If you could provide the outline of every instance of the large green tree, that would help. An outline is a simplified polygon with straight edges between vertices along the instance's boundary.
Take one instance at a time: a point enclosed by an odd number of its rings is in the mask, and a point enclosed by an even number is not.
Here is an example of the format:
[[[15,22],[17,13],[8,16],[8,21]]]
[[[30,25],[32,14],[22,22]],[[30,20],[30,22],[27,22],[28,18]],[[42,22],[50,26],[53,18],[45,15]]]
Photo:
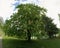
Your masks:
[[[46,9],[45,9],[33,4],[22,4],[17,6],[18,11],[12,15],[11,14],[11,18],[8,20],[6,20],[5,27],[5,29],[4,30],[7,35],[14,36],[14,35],[18,37],[24,37],[22,38],[27,37],[28,42],[30,39],[31,41],[31,36],[36,33],[39,33],[40,29],[40,17],[44,15],[45,15],[46,11]]]

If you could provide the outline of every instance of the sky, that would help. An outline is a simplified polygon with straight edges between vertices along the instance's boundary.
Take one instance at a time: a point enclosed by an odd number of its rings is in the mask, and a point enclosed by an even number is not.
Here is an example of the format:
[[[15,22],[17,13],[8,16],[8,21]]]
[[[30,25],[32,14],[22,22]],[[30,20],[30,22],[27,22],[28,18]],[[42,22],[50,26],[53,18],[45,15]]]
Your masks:
[[[2,16],[4,20],[8,19],[13,13],[15,9],[15,5],[16,6],[19,4],[24,3],[22,4],[29,3],[33,3],[34,5],[34,3],[38,5],[47,9],[47,16],[52,18],[53,19],[55,20],[53,22],[58,26],[56,27],[60,27],[60,21],[59,23],[58,13],[60,13],[60,0],[14,0],[16,1],[12,0],[0,0],[0,16]]]

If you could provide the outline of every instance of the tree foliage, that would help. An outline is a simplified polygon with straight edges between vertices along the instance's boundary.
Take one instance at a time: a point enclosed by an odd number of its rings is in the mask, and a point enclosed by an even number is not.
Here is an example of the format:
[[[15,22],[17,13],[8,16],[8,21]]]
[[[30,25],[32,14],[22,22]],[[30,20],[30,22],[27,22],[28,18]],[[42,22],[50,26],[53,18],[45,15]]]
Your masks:
[[[60,14],[58,14],[59,20],[60,22]]]
[[[39,33],[40,29],[41,24],[40,26],[40,20],[41,16],[45,15],[46,11],[47,10],[43,8],[33,4],[20,4],[22,5],[18,5],[16,8],[18,9],[17,13],[15,13],[12,15],[11,16],[11,17],[8,21],[7,19],[4,27],[6,28],[4,30],[7,35],[20,37],[27,38],[29,40],[32,38],[30,37],[34,35],[32,34]]]
[[[45,30],[43,31],[46,32],[49,37],[50,38],[54,37],[52,36],[55,35],[58,33],[58,29],[54,23],[52,22],[53,20],[52,19],[47,17],[47,15],[46,17],[45,15],[41,17],[41,30]]]

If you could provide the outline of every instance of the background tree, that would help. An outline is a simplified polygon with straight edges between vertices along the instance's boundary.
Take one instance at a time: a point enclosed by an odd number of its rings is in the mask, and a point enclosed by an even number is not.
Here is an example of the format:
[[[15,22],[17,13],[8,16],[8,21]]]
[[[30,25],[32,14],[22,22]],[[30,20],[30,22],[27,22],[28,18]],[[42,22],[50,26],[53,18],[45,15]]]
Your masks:
[[[54,37],[52,36],[55,35],[58,33],[58,29],[54,23],[52,22],[53,20],[52,19],[47,17],[48,16],[43,15],[42,17],[41,15],[41,30],[45,30],[43,31],[46,32],[49,37],[50,38]],[[42,33],[43,33],[43,32],[42,31]],[[45,34],[45,33],[44,32],[44,34]]]
[[[43,15],[45,15],[46,11],[47,10],[36,5],[30,4],[20,4],[22,5],[18,5],[17,8],[18,10],[16,14],[15,12],[12,16],[11,14],[11,17],[8,21],[7,19],[4,27],[6,28],[4,30],[7,35],[21,37],[26,38],[26,36],[29,42],[31,40],[31,36],[34,34],[39,33],[40,29],[40,17]]]
[[[58,14],[59,20],[60,22],[60,14]]]
[[[58,14],[59,20],[59,24],[60,22],[60,14]],[[59,37],[60,35],[60,27],[59,29]]]
[[[4,35],[3,34],[3,28],[4,22],[2,17],[0,17],[0,36]]]
[[[0,29],[3,25],[4,21],[2,17],[0,17]]]

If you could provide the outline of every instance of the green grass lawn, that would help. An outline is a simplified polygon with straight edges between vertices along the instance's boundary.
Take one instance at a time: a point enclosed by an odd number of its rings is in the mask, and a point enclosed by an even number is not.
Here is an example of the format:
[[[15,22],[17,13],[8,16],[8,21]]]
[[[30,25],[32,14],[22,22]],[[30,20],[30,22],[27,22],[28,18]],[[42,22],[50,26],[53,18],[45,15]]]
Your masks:
[[[54,39],[42,40],[36,40],[29,42],[25,40],[21,40],[13,38],[7,38],[7,37],[3,39],[3,48],[60,48],[60,39]]]

